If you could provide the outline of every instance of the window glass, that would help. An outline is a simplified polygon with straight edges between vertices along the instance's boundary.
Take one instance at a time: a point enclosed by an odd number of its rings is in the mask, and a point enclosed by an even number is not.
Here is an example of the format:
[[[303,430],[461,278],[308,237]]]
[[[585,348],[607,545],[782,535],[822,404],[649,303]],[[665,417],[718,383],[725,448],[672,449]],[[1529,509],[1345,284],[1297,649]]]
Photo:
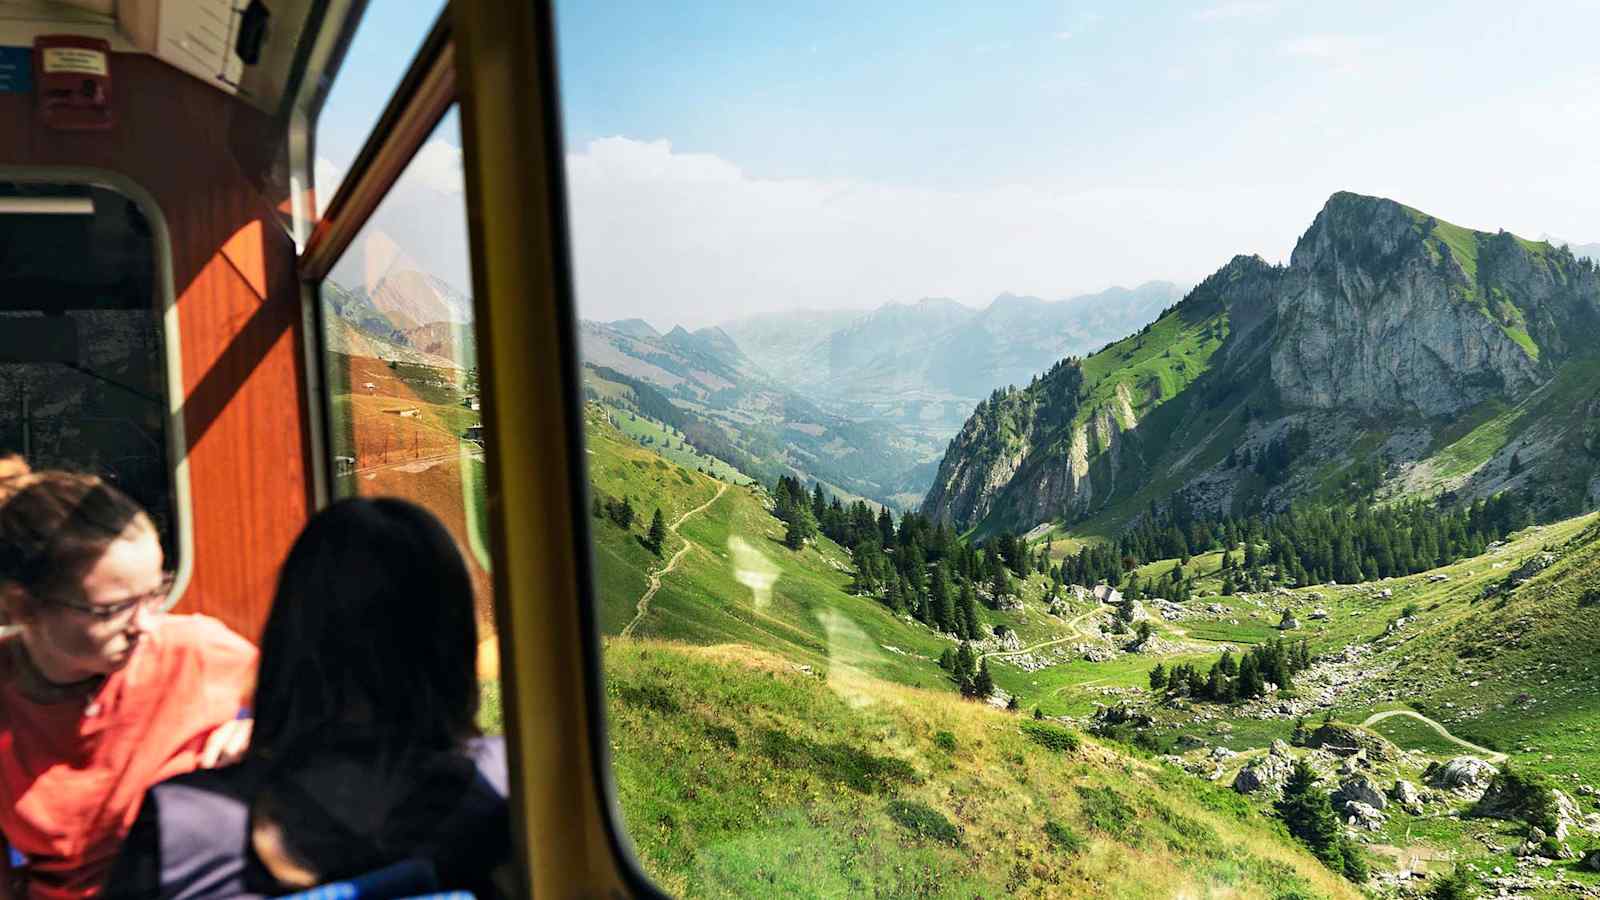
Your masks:
[[[561,98],[608,736],[620,816],[645,871],[671,892],[691,896],[1203,896],[1528,895],[1595,893],[1600,777],[1596,560],[1600,558],[1600,200],[1594,174],[1597,7],[1518,8],[1502,4],[1078,3],[668,4],[558,1]]]
[[[315,190],[318,218],[338,189],[425,38],[446,5],[441,2],[372,4],[361,18],[316,119],[314,138],[313,185]]]
[[[0,411],[0,447],[23,453],[34,468],[62,468],[96,473],[116,484],[150,511],[161,533],[170,567],[178,565],[172,459],[169,452],[167,355],[161,298],[157,290],[156,246],[150,223],[134,202],[113,191],[89,186],[0,183]]]
[[[444,522],[469,558],[480,614],[480,668],[487,681],[497,676],[484,505],[484,442],[482,433],[457,111],[452,107],[320,287],[335,494],[342,496],[399,496],[425,506]]]

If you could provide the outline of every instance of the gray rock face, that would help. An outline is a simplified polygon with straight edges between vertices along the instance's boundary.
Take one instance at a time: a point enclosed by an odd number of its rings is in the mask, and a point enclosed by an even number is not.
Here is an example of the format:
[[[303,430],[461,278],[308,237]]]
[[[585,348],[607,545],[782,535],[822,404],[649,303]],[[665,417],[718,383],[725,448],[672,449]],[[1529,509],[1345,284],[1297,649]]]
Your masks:
[[[1288,266],[1273,266],[1256,257],[1237,257],[1198,286],[1178,305],[1186,322],[1222,339],[1204,362],[1205,388],[1187,382],[1178,391],[1206,390],[1204,408],[1243,403],[1264,387],[1287,409],[1281,417],[1255,421],[1228,449],[1260,453],[1292,424],[1311,425],[1310,465],[1344,453],[1366,432],[1359,419],[1400,415],[1429,419],[1457,414],[1491,398],[1514,403],[1550,380],[1577,349],[1597,340],[1594,312],[1600,307],[1600,274],[1565,253],[1503,233],[1473,232],[1437,220],[1389,200],[1341,193],[1331,197],[1297,245]],[[1200,463],[1205,436],[1193,414],[1163,417],[1158,441],[1143,424],[1170,398],[1129,364],[1146,337],[1141,333],[1088,366],[1065,360],[1026,389],[1001,391],[980,405],[948,449],[922,512],[962,528],[979,524],[1026,529],[1042,521],[1087,515],[1138,490],[1155,475],[1180,478],[1182,492],[1197,509],[1226,512],[1243,476],[1234,468]],[[1486,497],[1499,483],[1506,459],[1471,475],[1470,491]],[[1293,475],[1300,463],[1266,501],[1280,509],[1305,485]],[[1564,457],[1556,452],[1522,459],[1535,473],[1561,467]],[[1548,425],[1563,430],[1588,427],[1563,408]],[[1425,455],[1434,426],[1421,424],[1415,460]],[[1600,415],[1597,410],[1590,446],[1600,447]],[[1316,419],[1341,416],[1337,428]]]
[[[1436,770],[1428,779],[1429,785],[1475,800],[1481,798],[1498,771],[1488,763],[1473,757],[1458,757],[1452,759]]]
[[[1347,824],[1370,831],[1378,831],[1386,821],[1386,816],[1376,808],[1360,802],[1350,801],[1343,806]]]
[[[1278,331],[1272,355],[1272,378],[1286,401],[1294,405],[1348,409],[1363,413],[1416,412],[1432,416],[1460,411],[1502,391],[1516,397],[1541,382],[1539,364],[1494,320],[1461,297],[1470,284],[1459,262],[1429,249],[1412,212],[1392,201],[1335,194],[1296,247],[1281,294]]]
[[[1391,798],[1401,806],[1409,810],[1421,807],[1421,798],[1417,787],[1410,782],[1399,778],[1395,783],[1390,794]]]
[[[1343,781],[1337,792],[1336,800],[1348,803],[1361,803],[1378,811],[1387,808],[1387,800],[1378,785],[1369,776],[1357,775]]]
[[[1254,761],[1240,770],[1232,784],[1233,790],[1245,794],[1266,790],[1275,795],[1279,793],[1292,772],[1293,764],[1289,758],[1270,754]]]

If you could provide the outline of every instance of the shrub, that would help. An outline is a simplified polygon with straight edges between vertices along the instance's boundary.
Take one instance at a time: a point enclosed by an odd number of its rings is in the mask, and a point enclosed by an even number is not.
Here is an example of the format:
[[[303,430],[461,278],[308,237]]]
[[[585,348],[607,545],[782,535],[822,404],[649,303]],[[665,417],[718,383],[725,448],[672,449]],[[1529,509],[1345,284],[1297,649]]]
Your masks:
[[[1429,900],[1468,900],[1471,896],[1470,889],[1470,882],[1463,867],[1457,866],[1450,874],[1445,876],[1436,883],[1428,893]]]
[[[1046,748],[1058,752],[1074,752],[1079,749],[1081,742],[1078,735],[1068,728],[1041,721],[1022,722],[1021,729],[1028,738]]]
[[[1092,787],[1078,785],[1075,789],[1081,799],[1081,811],[1086,822],[1093,828],[1116,837],[1123,837],[1128,834],[1135,820],[1135,812],[1122,795],[1110,787]]]
[[[957,747],[957,742],[955,736],[950,731],[939,731],[934,735],[933,742],[939,748],[947,752],[954,752]]]
[[[709,739],[729,749],[737,749],[740,743],[738,735],[733,729],[714,724],[707,724],[705,728],[705,733]]]
[[[953,845],[959,845],[959,834],[955,826],[941,813],[924,804],[913,801],[894,800],[887,805],[886,812],[893,821],[920,837],[927,838]]]
[[[1045,834],[1052,844],[1069,855],[1077,855],[1083,852],[1087,847],[1089,841],[1069,826],[1049,819],[1045,824],[1043,828]]]
[[[617,694],[622,701],[631,706],[642,707],[664,715],[671,715],[681,712],[681,707],[665,688],[658,684],[651,683],[639,686],[619,684],[617,688]]]
[[[1554,832],[1558,825],[1559,808],[1550,784],[1542,775],[1520,768],[1514,768],[1508,763],[1493,779],[1483,798],[1475,809],[1481,814],[1501,816],[1510,815],[1544,831],[1548,834]]]
[[[1588,588],[1580,597],[1578,601],[1578,606],[1584,608],[1592,607],[1600,604],[1600,588]]]

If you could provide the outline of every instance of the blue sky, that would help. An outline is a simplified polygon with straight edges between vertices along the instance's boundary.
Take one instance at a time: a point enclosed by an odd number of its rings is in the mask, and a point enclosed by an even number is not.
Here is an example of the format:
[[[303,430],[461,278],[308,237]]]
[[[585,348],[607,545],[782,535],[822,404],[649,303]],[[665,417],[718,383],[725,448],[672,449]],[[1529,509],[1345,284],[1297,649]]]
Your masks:
[[[1241,251],[1282,261],[1328,195],[1342,189],[1389,196],[1466,226],[1600,241],[1600,191],[1594,190],[1593,147],[1600,146],[1600,71],[1591,37],[1600,32],[1600,4],[1200,2],[1132,4],[1015,1],[993,8],[968,3],[605,3],[557,2],[560,68],[581,314],[602,319],[641,315],[659,326],[708,324],[747,311],[808,307],[861,307],[942,295],[980,306],[1003,290],[1054,298],[1158,278],[1195,282]],[[398,60],[407,29],[399,16],[385,20],[371,53]]]

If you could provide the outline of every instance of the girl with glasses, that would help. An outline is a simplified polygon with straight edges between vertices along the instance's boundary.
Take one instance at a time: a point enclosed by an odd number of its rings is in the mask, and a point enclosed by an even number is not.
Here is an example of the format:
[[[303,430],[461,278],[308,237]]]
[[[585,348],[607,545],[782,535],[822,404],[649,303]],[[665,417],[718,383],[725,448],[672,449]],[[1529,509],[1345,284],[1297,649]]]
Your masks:
[[[64,472],[29,473],[15,466],[0,481],[0,612],[12,633],[0,639],[0,834],[8,852],[0,856],[0,898],[83,900],[96,896],[147,788],[171,776],[236,759],[247,742],[250,723],[239,716],[252,692],[256,650],[213,618],[164,614],[173,585],[154,524],[134,501],[96,477]]]

